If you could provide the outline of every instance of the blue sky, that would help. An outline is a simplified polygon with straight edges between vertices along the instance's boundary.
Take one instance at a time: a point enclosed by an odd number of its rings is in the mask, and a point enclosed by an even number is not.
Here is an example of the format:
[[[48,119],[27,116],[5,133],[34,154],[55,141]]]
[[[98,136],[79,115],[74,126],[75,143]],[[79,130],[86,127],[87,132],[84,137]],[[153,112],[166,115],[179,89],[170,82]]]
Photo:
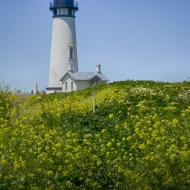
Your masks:
[[[95,71],[95,64],[101,64],[103,74],[110,79],[110,82],[129,79],[134,80],[144,80],[165,81],[174,82],[186,80],[190,75],[190,0],[122,0],[116,1],[112,0],[108,1],[104,0],[78,0],[79,6],[79,10],[76,14],[76,21],[77,43],[79,71]],[[39,90],[45,89],[48,85],[49,66],[50,58],[52,19],[52,14],[49,10],[49,0],[15,0],[1,1],[0,8],[0,80],[9,85],[11,89],[17,86],[30,92],[34,83],[38,83]]]

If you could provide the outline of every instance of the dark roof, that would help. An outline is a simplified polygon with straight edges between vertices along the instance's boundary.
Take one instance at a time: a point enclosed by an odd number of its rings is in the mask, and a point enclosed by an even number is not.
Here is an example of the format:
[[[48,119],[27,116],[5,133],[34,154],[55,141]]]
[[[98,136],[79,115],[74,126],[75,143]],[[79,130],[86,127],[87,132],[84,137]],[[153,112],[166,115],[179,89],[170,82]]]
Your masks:
[[[98,76],[99,77],[101,81],[108,81],[110,80],[101,73],[91,72],[68,72],[59,80],[62,81],[63,79],[67,74],[75,80],[82,80],[80,81],[86,80],[90,80],[94,78],[96,76]]]
[[[72,8],[76,10],[78,10],[78,3],[73,0],[52,0],[50,3],[50,10],[52,10],[56,8]]]

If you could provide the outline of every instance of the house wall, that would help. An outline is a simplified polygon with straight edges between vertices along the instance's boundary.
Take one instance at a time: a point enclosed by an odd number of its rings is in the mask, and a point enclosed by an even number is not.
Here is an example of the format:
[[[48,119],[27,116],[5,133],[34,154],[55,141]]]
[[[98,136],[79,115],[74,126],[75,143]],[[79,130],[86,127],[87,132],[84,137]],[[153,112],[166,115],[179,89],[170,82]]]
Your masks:
[[[79,81],[76,81],[74,80],[67,74],[64,78],[62,82],[62,92],[69,92],[79,90],[85,89],[90,87],[91,85],[90,86],[90,81],[83,80]],[[105,81],[99,81],[98,84],[104,84],[108,82]],[[73,83],[73,89],[71,89],[71,83]],[[66,82],[67,84],[67,89],[66,86]]]
[[[76,91],[77,90],[75,81],[70,78],[68,74],[63,80],[62,83],[62,92],[67,92]],[[73,83],[73,90],[71,87],[71,83]],[[67,90],[66,87],[66,82],[67,84]]]
[[[98,84],[107,84],[107,81],[98,81]]]
[[[89,82],[90,81],[76,81],[77,90],[80,90],[85,89],[89,87],[90,87]]]

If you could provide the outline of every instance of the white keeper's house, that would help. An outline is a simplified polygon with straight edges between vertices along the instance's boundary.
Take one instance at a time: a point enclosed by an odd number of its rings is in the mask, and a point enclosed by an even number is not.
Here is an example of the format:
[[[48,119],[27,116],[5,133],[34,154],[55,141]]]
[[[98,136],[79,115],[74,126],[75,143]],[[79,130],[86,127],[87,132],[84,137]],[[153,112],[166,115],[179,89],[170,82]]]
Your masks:
[[[106,83],[109,81],[101,72],[101,65],[96,65],[96,69],[95,72],[79,72],[78,69],[77,48],[76,39],[75,18],[75,14],[78,10],[78,3],[73,0],[53,0],[50,4],[50,11],[52,11],[53,15],[52,35],[51,52],[50,60],[49,79],[48,87],[46,89],[47,93],[60,92],[68,92],[83,89],[90,87],[95,84]]]
[[[68,72],[66,73],[65,74],[60,80],[62,83],[62,91],[64,92],[68,92],[88,88],[95,84],[101,84],[106,83],[109,81],[101,72],[101,65],[96,65],[96,71],[94,72],[74,72],[72,69],[71,63],[70,62]]]

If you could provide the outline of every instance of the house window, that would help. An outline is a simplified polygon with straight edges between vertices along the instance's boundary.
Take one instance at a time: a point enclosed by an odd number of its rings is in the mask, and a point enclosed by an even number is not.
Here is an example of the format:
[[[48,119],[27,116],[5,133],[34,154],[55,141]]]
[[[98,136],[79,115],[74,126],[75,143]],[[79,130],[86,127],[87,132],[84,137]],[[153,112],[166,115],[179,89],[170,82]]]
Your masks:
[[[67,91],[67,82],[65,82],[65,91]]]
[[[71,92],[73,89],[73,82],[71,82]]]
[[[74,46],[69,46],[69,59],[74,59]]]

